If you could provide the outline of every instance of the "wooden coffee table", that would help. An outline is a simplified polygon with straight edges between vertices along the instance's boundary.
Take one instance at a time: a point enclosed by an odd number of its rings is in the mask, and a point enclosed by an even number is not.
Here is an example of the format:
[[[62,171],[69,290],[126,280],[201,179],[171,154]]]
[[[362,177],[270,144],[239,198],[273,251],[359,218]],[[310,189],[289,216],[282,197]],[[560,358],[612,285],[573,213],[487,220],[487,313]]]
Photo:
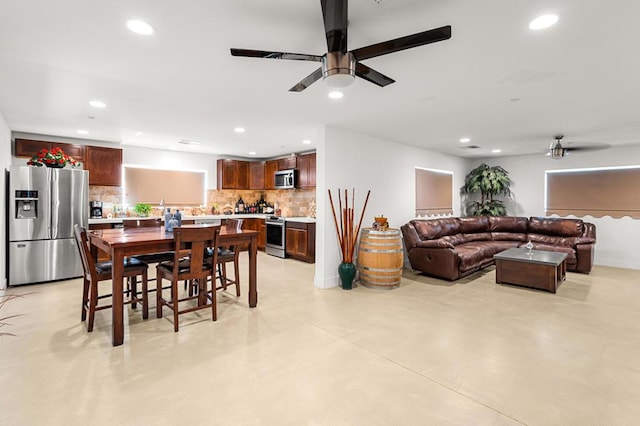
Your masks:
[[[566,277],[566,260],[567,254],[563,253],[537,250],[529,250],[521,248],[512,248],[494,255],[496,267],[496,283],[503,283],[519,285],[547,291],[554,293]]]

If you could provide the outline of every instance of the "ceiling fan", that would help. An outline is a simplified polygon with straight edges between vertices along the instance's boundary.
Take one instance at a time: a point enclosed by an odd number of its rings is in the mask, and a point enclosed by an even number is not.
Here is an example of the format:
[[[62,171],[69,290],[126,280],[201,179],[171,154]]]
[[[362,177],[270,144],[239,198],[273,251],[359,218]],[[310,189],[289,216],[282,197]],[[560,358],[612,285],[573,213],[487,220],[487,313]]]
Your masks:
[[[575,152],[583,152],[596,151],[605,149],[610,148],[610,144],[590,144],[583,146],[570,146],[566,147],[561,144],[561,141],[564,137],[564,135],[554,135],[555,142],[552,142],[546,155],[554,159],[559,159],[563,158],[570,153]]]
[[[383,87],[396,81],[361,63],[364,60],[427,44],[449,39],[451,35],[451,26],[445,26],[364,47],[349,51],[347,49],[348,0],[321,0],[321,5],[328,52],[323,55],[304,54],[268,51],[231,48],[231,55],[236,56],[321,62],[321,66],[290,89],[291,92],[300,92],[322,77],[329,87],[344,87],[352,83],[356,76]]]

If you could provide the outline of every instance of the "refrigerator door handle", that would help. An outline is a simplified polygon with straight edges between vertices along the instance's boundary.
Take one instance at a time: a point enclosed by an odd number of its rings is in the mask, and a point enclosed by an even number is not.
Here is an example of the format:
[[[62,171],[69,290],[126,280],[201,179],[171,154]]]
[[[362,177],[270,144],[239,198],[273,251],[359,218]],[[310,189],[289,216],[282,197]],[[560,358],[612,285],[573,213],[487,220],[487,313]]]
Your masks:
[[[58,185],[53,183],[57,180],[52,175],[51,194],[51,203],[52,207],[51,212],[51,224],[59,224],[59,212],[60,198],[59,189]],[[50,235],[52,239],[58,238],[56,226],[51,226],[51,230]]]

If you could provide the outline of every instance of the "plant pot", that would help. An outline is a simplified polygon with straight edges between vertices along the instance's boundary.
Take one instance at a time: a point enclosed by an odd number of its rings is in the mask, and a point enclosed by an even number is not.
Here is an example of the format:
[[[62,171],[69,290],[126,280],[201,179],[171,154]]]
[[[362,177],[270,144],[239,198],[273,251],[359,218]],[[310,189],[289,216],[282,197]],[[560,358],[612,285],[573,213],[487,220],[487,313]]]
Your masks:
[[[341,285],[342,289],[347,290],[351,290],[352,288],[356,272],[355,264],[351,263],[341,262],[338,268],[338,272],[340,277]]]
[[[63,165],[61,165],[57,163],[49,164],[45,163],[45,166],[49,168],[63,168],[65,167],[64,163]]]

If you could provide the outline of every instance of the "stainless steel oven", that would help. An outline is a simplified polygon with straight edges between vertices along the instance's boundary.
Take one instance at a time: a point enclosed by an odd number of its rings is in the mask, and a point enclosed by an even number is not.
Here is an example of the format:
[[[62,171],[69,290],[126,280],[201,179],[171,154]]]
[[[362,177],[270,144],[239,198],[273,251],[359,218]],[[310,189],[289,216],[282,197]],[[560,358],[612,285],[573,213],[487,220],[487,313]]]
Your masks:
[[[285,247],[285,219],[277,216],[272,216],[265,219],[266,229],[266,244],[265,253],[282,258],[286,258]]]

